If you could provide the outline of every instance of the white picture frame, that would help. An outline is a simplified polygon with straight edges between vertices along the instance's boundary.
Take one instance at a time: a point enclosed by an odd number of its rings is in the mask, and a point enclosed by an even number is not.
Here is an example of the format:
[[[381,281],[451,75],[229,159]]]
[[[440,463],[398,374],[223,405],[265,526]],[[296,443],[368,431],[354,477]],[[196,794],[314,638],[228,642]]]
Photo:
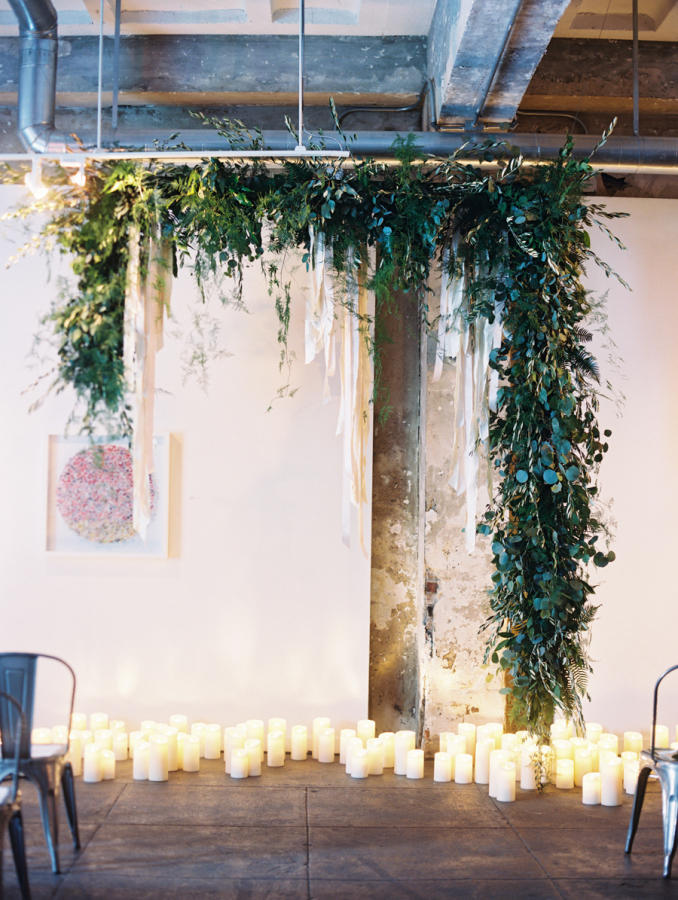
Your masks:
[[[126,478],[129,461],[129,442],[120,438],[49,435],[47,449],[47,492],[45,550],[52,555],[75,555],[167,558],[168,554],[169,522],[170,435],[158,435],[153,437],[153,513],[144,539],[131,528],[131,487]],[[96,484],[97,468],[108,460],[107,481]]]

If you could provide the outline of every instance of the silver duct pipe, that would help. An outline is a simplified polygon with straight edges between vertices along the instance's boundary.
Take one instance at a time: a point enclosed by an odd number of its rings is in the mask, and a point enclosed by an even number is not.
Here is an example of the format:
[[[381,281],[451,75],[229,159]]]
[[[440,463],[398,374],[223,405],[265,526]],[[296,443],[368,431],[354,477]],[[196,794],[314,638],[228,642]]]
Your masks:
[[[55,105],[57,55],[57,14],[50,0],[9,0],[10,5],[18,20],[20,33],[20,65],[18,95],[18,125],[20,138],[27,150],[38,153],[50,152],[61,153],[78,148],[64,136],[56,133],[54,115]]]

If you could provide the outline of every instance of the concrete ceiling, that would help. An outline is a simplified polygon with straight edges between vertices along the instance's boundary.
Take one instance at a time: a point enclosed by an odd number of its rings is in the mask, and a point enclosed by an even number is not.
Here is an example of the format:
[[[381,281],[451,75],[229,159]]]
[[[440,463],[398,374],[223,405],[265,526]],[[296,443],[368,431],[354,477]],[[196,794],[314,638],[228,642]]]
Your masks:
[[[121,0],[121,33],[125,35],[146,34],[164,35],[183,34],[246,34],[250,35],[271,34],[283,35],[296,33],[298,29],[298,0]],[[437,0],[306,0],[306,21],[308,34],[371,36],[384,35],[427,35]],[[99,0],[52,0],[59,16],[59,33],[64,36],[99,34]],[[6,0],[0,0],[0,34],[17,34],[16,20]],[[111,36],[114,26],[115,0],[104,0],[104,33]]]

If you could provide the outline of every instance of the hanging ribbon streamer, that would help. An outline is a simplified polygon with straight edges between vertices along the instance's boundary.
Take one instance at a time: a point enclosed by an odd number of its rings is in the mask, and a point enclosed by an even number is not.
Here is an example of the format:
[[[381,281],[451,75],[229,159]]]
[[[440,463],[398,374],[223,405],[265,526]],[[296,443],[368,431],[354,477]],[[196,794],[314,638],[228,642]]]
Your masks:
[[[154,469],[153,448],[156,353],[162,348],[164,316],[169,304],[171,285],[171,245],[158,234],[142,240],[137,228],[131,228],[129,239],[129,257],[125,303],[125,328],[123,354],[127,383],[132,398],[133,418],[132,456],[133,466],[133,527],[144,541],[152,513],[151,482],[150,477]],[[147,264],[143,272],[144,257]]]
[[[337,358],[337,342],[341,392],[336,434],[343,437],[342,486],[342,540],[349,547],[351,526],[351,506],[358,508],[359,536],[362,549],[366,554],[364,515],[364,506],[367,502],[367,455],[371,431],[370,402],[373,380],[369,327],[369,293],[367,289],[367,262],[363,259],[358,268],[353,250],[347,251],[345,294],[341,302],[335,300],[332,264],[333,258],[331,245],[326,245],[324,234],[310,229],[311,292],[306,305],[306,362],[312,361],[320,352],[324,351],[325,373],[324,397],[329,399],[329,378],[335,373]]]
[[[454,408],[452,463],[449,484],[460,495],[464,495],[466,505],[465,528],[465,541],[467,552],[472,553],[475,547],[481,456],[486,467],[488,492],[492,493],[492,475],[488,452],[489,432],[489,412],[496,410],[498,379],[497,373],[489,367],[491,351],[500,346],[502,338],[501,304],[494,304],[494,322],[490,323],[486,317],[470,317],[464,272],[458,268],[458,236],[454,237],[452,248],[453,267],[450,264],[450,251],[445,247],[442,258],[443,273],[441,281],[440,312],[433,380],[440,379],[444,358],[454,358],[456,362],[456,378],[453,404]]]

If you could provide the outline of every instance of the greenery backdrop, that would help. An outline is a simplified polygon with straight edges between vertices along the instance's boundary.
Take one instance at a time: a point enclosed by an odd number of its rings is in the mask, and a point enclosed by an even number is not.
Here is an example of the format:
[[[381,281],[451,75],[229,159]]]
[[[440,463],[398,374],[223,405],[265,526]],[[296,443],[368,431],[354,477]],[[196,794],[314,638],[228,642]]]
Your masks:
[[[597,471],[608,443],[597,422],[596,365],[586,348],[589,301],[580,281],[584,262],[594,258],[587,229],[608,216],[601,207],[582,202],[582,187],[593,172],[588,160],[576,161],[569,141],[553,163],[529,168],[507,146],[487,144],[463,153],[477,164],[463,164],[454,156],[423,165],[412,142],[401,142],[395,166],[370,160],[329,161],[318,158],[278,162],[273,168],[261,162],[206,159],[193,166],[121,160],[88,164],[86,189],[72,186],[63,170],[53,176],[56,189],[29,211],[50,212],[38,242],[70,255],[75,281],[49,313],[48,321],[58,341],[58,371],[52,387],[72,386],[83,404],[82,427],[92,430],[101,417],[116,415],[122,430],[129,429],[122,358],[125,281],[130,227],[135,224],[144,236],[159,226],[172,244],[175,269],[189,263],[201,288],[210,276],[225,272],[237,297],[241,289],[243,267],[258,260],[266,270],[280,325],[281,365],[285,364],[291,297],[279,263],[285,251],[300,249],[308,262],[310,226],[322,231],[333,246],[336,276],[343,277],[349,264],[358,265],[370,245],[378,250],[370,284],[377,296],[373,352],[378,380],[383,318],[394,289],[407,291],[427,320],[427,283],[447,247],[450,267],[463,265],[467,273],[468,317],[493,316],[492,294],[503,302],[503,343],[489,363],[500,373],[499,404],[491,420],[491,456],[502,478],[479,530],[492,536],[494,571],[490,596],[491,614],[486,623],[487,656],[505,672],[513,721],[543,736],[557,708],[580,723],[587,674],[586,635],[595,610],[587,574],[590,563],[604,567],[615,555],[598,547],[603,525],[594,515]],[[260,137],[232,123],[221,124],[226,137],[244,147],[261,147]]]

